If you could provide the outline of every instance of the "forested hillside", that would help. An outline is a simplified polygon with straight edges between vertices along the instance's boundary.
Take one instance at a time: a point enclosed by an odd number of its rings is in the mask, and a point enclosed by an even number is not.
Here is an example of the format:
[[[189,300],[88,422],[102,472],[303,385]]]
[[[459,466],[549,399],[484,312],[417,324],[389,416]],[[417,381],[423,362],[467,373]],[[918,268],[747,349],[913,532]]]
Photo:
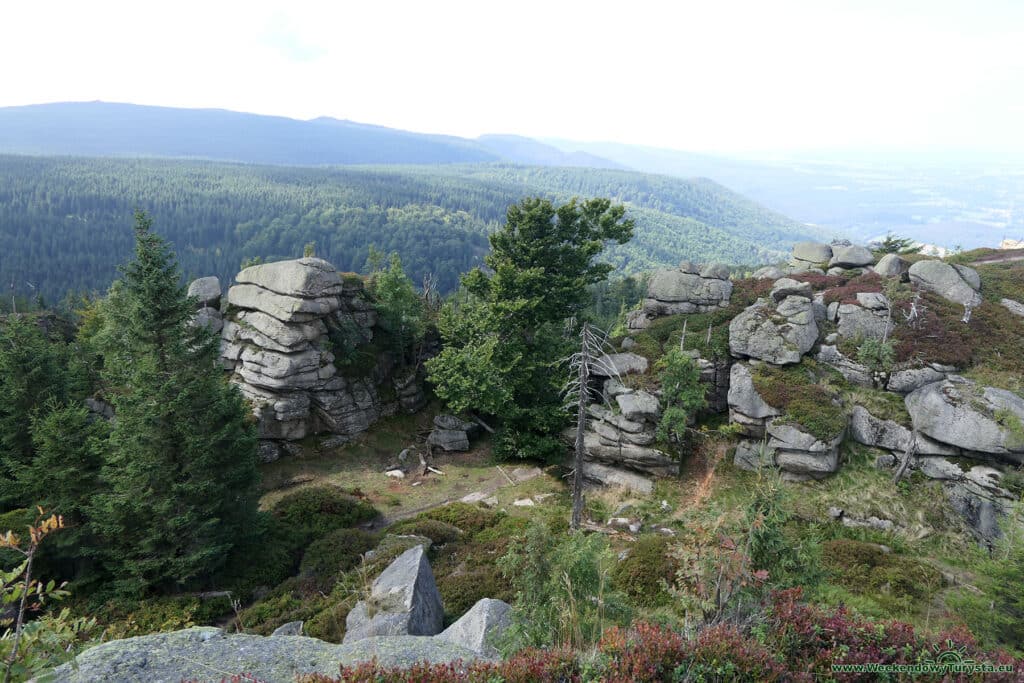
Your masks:
[[[305,244],[316,241],[316,253],[345,270],[361,271],[372,245],[385,252],[397,251],[415,281],[434,272],[443,291],[456,287],[459,274],[478,262],[487,249],[487,234],[502,224],[506,207],[524,196],[537,195],[563,200],[576,196],[609,196],[628,205],[638,224],[634,241],[610,251],[610,262],[629,272],[678,261],[680,253],[699,260],[753,263],[778,259],[789,244],[814,232],[709,181],[677,179],[619,171],[486,165],[328,169],[267,167],[191,161],[52,158],[1,156],[0,169],[0,282],[26,297],[41,293],[50,301],[72,290],[103,290],[116,275],[115,267],[131,253],[131,212],[138,207],[151,213],[159,230],[176,246],[186,276],[215,274],[228,281],[245,259],[277,260],[301,255]]]

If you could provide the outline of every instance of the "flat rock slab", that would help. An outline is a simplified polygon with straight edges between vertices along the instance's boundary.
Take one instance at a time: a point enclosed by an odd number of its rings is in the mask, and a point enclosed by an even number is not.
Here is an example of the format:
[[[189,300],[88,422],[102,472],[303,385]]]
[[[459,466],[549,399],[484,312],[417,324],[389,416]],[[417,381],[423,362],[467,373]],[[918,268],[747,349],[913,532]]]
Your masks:
[[[335,267],[325,260],[316,258],[303,258],[257,265],[246,268],[237,274],[236,279],[238,283],[253,284],[280,294],[305,298],[316,298],[340,294],[342,290],[342,281]]]
[[[124,683],[179,683],[183,680],[219,680],[228,673],[246,673],[268,683],[293,683],[297,676],[307,674],[337,675],[341,665],[350,666],[376,658],[384,666],[408,666],[419,661],[445,663],[460,660],[468,662],[480,658],[474,651],[447,640],[421,636],[401,636],[386,638],[368,638],[351,644],[339,645],[303,636],[277,636],[267,637],[244,634],[228,634],[217,628],[196,627],[188,629],[113,641],[93,647],[78,655],[73,662],[58,667],[37,680],[58,683],[83,683],[97,681]]]

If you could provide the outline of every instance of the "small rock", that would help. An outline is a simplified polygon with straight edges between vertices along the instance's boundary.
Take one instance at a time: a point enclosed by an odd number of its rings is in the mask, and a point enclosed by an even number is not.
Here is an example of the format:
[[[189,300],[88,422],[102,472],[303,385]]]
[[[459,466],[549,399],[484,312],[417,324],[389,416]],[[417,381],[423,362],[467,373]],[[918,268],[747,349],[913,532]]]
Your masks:
[[[406,475],[405,472],[400,469],[392,469],[385,472],[386,476],[396,479],[404,479]]]
[[[486,498],[482,501],[483,505],[489,508],[493,508],[498,506],[499,502],[497,498],[493,496]]]
[[[513,502],[513,506],[518,507],[531,507],[535,506],[535,502],[529,498],[519,499]]]
[[[874,462],[874,467],[881,470],[888,469],[892,469],[896,464],[896,457],[892,454],[884,454],[877,456]]]
[[[285,636],[302,636],[304,621],[299,620],[287,623],[274,630],[271,635],[272,637]]]
[[[484,492],[474,492],[463,496],[459,501],[463,503],[474,504],[483,501],[488,497],[488,494]]]
[[[829,517],[833,519],[838,519],[842,518],[844,513],[843,509],[836,507],[828,507],[828,513]]]

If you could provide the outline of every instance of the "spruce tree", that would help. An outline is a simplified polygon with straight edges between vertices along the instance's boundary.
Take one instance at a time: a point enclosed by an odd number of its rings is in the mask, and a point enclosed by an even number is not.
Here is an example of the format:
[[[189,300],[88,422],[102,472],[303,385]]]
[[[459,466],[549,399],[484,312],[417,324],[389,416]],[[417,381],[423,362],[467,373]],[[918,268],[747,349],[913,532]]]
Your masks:
[[[108,490],[97,496],[89,511],[94,529],[103,540],[106,567],[117,577],[114,587],[122,592],[140,593],[153,589],[174,590],[201,583],[223,566],[233,547],[252,531],[257,505],[256,437],[253,424],[240,394],[216,368],[218,341],[211,332],[190,324],[194,302],[187,297],[175,257],[165,241],[151,231],[151,221],[144,213],[135,213],[135,259],[122,269],[122,279],[113,287],[105,308],[105,329],[97,336],[103,359],[102,378],[116,414],[100,474]]]

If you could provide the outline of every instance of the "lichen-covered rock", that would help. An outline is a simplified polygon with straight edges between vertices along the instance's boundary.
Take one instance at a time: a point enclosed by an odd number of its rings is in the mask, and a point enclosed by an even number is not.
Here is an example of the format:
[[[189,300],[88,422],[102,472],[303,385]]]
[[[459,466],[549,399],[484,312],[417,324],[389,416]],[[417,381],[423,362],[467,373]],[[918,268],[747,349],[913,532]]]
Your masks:
[[[770,294],[771,298],[777,303],[789,296],[799,296],[809,300],[813,298],[813,291],[809,282],[802,282],[788,278],[782,278],[775,281]]]
[[[823,344],[816,356],[816,360],[829,366],[841,374],[849,382],[861,386],[870,387],[874,386],[874,375],[870,368],[851,359],[843,354],[835,345]]]
[[[866,338],[880,339],[890,334],[895,326],[885,307],[867,307],[862,305],[845,303],[838,306],[837,313],[838,332],[841,336],[849,339]],[[884,300],[884,296],[877,294]]]
[[[585,480],[604,486],[615,487],[621,487],[642,495],[650,495],[654,490],[653,482],[650,478],[625,469],[611,466],[591,461],[585,461],[583,471]]]
[[[950,376],[946,380],[926,385],[907,395],[905,401],[915,429],[938,441],[969,451],[991,454],[1016,465],[1024,461],[1024,399],[1010,391],[982,386],[958,376]]]
[[[636,330],[645,329],[653,319],[663,316],[711,311],[728,305],[733,286],[728,279],[728,269],[723,266],[709,266],[698,272],[687,262],[683,262],[684,269],[666,269],[657,271],[651,276],[641,310],[631,312],[627,318],[627,327]]]
[[[781,269],[776,266],[765,266],[754,271],[751,277],[754,279],[764,279],[777,280],[784,277],[785,273]]]
[[[699,273],[702,278],[709,279],[728,280],[730,276],[729,268],[725,265],[720,263],[711,263],[703,265]]]
[[[279,294],[307,299],[338,296],[342,291],[342,282],[340,276],[334,266],[322,259],[310,257],[300,259],[281,261],[251,266],[242,270],[236,277],[237,282],[243,284],[252,284]]]
[[[374,636],[415,635],[435,635],[441,632],[443,625],[443,606],[423,545],[416,545],[403,553],[390,564],[373,583],[368,599],[359,601],[347,616],[344,644]]]
[[[890,374],[886,387],[888,391],[904,394],[908,394],[928,384],[944,380],[948,374],[927,366],[917,368],[910,368],[897,371]]]
[[[769,448],[766,443],[749,440],[741,440],[737,445],[734,454],[734,465],[741,469],[752,471],[775,466],[775,455],[773,449]]]
[[[751,420],[760,420],[762,428],[766,419],[781,415],[781,411],[769,405],[756,390],[750,370],[744,363],[736,363],[731,367],[728,400],[731,419],[736,422],[735,414],[740,414]]]
[[[838,448],[843,438],[843,432],[826,442],[803,430],[802,426],[791,424],[782,424],[773,421],[767,428],[769,438],[768,445],[774,452],[775,463],[782,472],[784,479],[792,480],[821,479],[837,471],[839,464]]]
[[[811,301],[801,296],[788,296],[773,307],[764,299],[760,299],[733,319],[729,326],[730,337],[729,342],[731,354],[738,357],[754,358],[778,365],[795,364],[814,346],[818,336],[818,328],[815,320]]]
[[[653,475],[670,476],[678,473],[678,461],[660,450],[644,446],[635,445],[624,441],[617,444],[606,443],[598,434],[589,431],[584,433],[584,445],[586,453],[589,459],[613,466],[624,467]]]
[[[1002,298],[1000,301],[1000,305],[1014,314],[1018,316],[1024,317],[1024,303],[1019,302],[1008,298]]]
[[[456,451],[461,452],[468,451],[470,446],[467,432],[463,430],[452,430],[435,427],[428,436],[426,442],[428,446],[435,446],[449,452]]]
[[[622,393],[615,397],[616,402],[623,417],[630,421],[655,420],[660,412],[660,405],[658,399],[645,391]]]
[[[501,636],[511,623],[511,605],[501,600],[485,598],[480,600],[454,623],[437,636],[438,639],[445,640],[474,651],[481,656],[489,658],[497,658],[499,654],[494,644]]]
[[[965,266],[954,266],[939,260],[923,260],[912,264],[908,271],[911,282],[952,302],[965,306],[974,307],[981,304],[980,279],[976,271]]]
[[[350,666],[376,658],[383,666],[408,666],[418,661],[445,663],[459,660],[469,662],[479,658],[478,653],[448,641],[427,637],[372,638],[350,644],[339,645],[301,636],[262,636],[226,633],[217,627],[196,627],[188,629],[111,641],[85,650],[72,661],[40,676],[38,680],[56,683],[77,683],[105,681],[121,683],[179,683],[183,680],[218,680],[227,673],[245,673],[267,683],[292,683],[298,676],[311,674],[336,675],[341,665]]]

